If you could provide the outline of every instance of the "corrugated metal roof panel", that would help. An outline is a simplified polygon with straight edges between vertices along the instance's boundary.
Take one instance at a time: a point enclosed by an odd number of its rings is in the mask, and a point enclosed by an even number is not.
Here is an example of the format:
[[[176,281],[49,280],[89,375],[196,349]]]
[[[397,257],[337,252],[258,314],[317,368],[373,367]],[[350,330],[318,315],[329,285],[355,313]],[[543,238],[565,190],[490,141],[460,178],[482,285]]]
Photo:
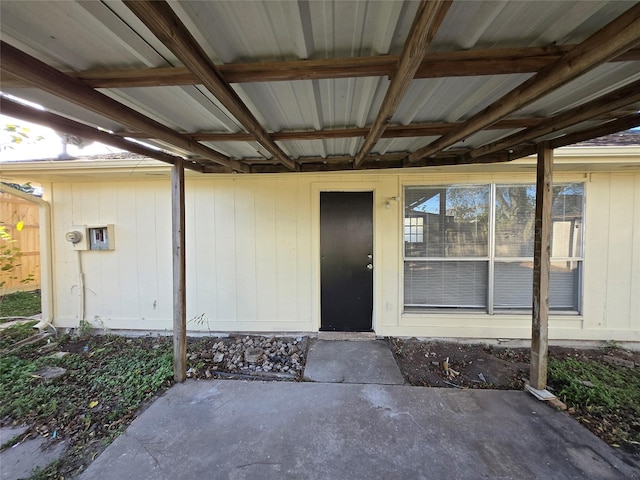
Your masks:
[[[506,45],[517,47],[572,44],[581,42],[596,30],[604,26],[629,8],[629,1],[577,1],[454,1],[445,19],[434,40],[432,50],[466,50],[476,48],[495,48]]]
[[[419,4],[417,0],[406,1],[342,0],[308,1],[169,1],[171,7],[214,62],[221,63],[355,57],[401,53]],[[121,1],[84,1],[0,2],[0,24],[3,40],[61,70],[75,70],[180,66],[180,62]],[[629,1],[476,1],[454,0],[432,44],[431,51],[558,45],[579,43],[631,7]],[[356,78],[233,84],[233,88],[267,131],[331,129],[372,125],[390,83],[387,77]],[[414,80],[390,121],[406,125],[418,122],[453,122],[466,120],[528,79],[532,74],[422,79]],[[244,129],[218,100],[201,85],[175,87],[105,89],[107,95],[180,132],[208,131],[239,132]],[[640,62],[608,63],[514,113],[511,117],[549,115],[592,99],[640,78]],[[363,137],[281,142],[282,148],[293,157],[355,155],[363,144]],[[16,96],[22,96],[81,121],[111,130],[122,130],[125,126],[37,90],[7,89]],[[211,147],[238,158],[272,155],[255,142],[209,142]],[[373,148],[374,153],[413,151],[438,137],[412,138],[383,139]],[[504,131],[489,130],[478,133],[453,147],[482,145],[508,134]]]
[[[507,75],[426,79],[420,79],[414,80],[409,88],[394,117],[394,122],[405,124],[413,122],[430,122],[441,121],[452,122],[464,120],[470,117],[511,90],[531,76],[527,74]]]

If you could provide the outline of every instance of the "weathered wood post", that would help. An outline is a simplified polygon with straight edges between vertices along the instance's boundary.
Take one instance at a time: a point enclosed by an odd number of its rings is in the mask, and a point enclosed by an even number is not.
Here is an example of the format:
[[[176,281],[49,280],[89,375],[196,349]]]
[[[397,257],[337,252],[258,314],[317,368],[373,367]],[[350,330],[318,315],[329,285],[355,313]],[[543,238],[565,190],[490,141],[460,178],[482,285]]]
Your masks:
[[[173,360],[174,378],[176,382],[183,382],[186,377],[186,273],[185,246],[185,185],[183,160],[178,158],[172,168],[171,186],[172,196],[172,247],[173,269],[173,332],[174,354]]]
[[[535,221],[534,256],[532,310],[532,328],[531,351],[530,384],[533,388],[541,390],[546,389],[547,377],[548,345],[549,282],[550,272],[551,238],[551,220],[553,193],[553,150],[545,143],[538,146],[537,161],[536,200]]]

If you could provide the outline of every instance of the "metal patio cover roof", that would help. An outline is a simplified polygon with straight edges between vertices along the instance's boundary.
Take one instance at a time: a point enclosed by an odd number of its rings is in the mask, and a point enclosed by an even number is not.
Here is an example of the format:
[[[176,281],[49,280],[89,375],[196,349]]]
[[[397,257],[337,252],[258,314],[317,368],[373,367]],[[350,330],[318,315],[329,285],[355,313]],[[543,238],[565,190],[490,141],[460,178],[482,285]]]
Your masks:
[[[170,162],[178,155],[188,159],[185,166],[203,172],[243,172],[314,171],[503,162],[534,153],[540,141],[557,147],[640,125],[640,3],[625,1],[330,1],[21,1],[3,0],[0,4],[2,92],[41,104],[47,113],[2,98],[2,113],[44,123],[58,130],[101,141]],[[162,149],[161,153],[124,139],[134,138]]]

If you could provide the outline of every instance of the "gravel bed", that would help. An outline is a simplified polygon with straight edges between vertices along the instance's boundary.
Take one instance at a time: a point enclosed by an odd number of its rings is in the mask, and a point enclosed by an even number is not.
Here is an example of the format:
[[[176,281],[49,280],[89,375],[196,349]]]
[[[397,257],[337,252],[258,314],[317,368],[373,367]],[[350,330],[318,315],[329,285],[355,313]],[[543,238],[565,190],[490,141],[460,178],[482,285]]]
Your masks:
[[[231,375],[243,378],[290,380],[300,380],[304,370],[308,341],[307,337],[243,336],[219,338],[218,337],[192,338],[188,339],[187,354],[188,368],[186,377],[207,379],[216,377],[227,378]]]

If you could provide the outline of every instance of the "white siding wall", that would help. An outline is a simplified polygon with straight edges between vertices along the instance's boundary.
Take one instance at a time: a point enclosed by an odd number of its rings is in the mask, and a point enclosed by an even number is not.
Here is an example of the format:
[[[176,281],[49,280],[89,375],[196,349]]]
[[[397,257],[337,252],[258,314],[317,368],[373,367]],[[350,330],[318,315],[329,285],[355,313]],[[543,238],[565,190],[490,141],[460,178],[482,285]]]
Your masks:
[[[593,173],[589,178],[586,191],[587,211],[585,223],[586,232],[584,316],[586,329],[593,329],[604,332],[627,331],[629,336],[637,340],[640,329],[640,173],[621,174]]]
[[[404,185],[493,182],[533,182],[532,174],[387,174],[350,172],[343,174],[248,176],[200,176],[187,178],[187,313],[189,329],[207,331],[318,331],[319,319],[319,191],[374,191],[374,330],[380,335],[491,338],[527,338],[530,334],[530,319],[527,315],[441,314],[404,314],[402,284],[402,193]],[[116,250],[81,253],[86,293],[85,304],[86,318],[97,327],[151,330],[172,328],[170,184],[168,180],[133,180],[127,181],[88,181],[51,184],[51,198],[54,218],[55,298],[55,322],[62,326],[76,326],[79,320],[80,294],[76,253],[63,237],[72,225],[114,223]],[[551,319],[550,337],[558,339],[607,339],[640,341],[640,172],[624,174],[596,173],[558,174],[556,181],[584,181],[586,186],[584,289],[583,316],[558,316]],[[385,209],[385,200],[397,196],[401,199]]]

